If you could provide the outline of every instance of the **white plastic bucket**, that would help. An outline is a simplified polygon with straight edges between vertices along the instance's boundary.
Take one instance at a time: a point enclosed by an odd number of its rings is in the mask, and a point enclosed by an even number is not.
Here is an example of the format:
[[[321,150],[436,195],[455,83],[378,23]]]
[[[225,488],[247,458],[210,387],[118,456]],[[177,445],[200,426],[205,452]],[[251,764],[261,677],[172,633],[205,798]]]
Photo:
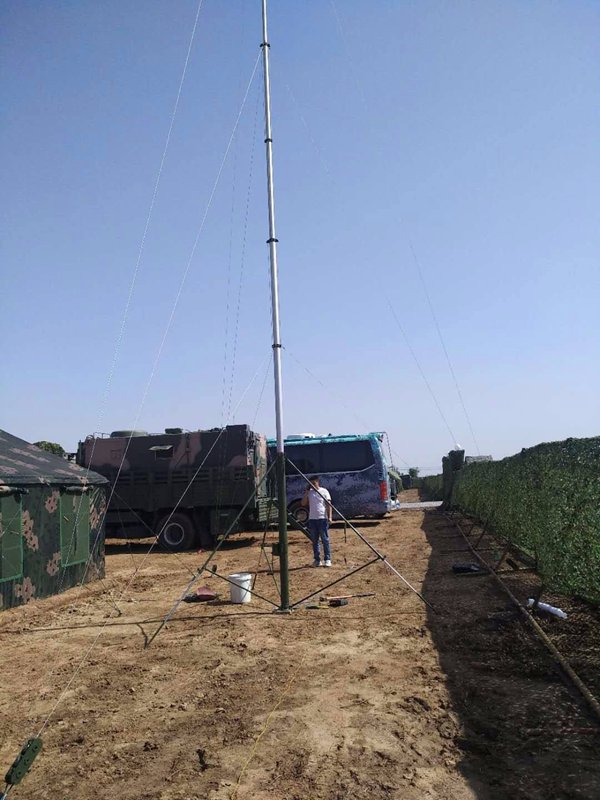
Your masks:
[[[238,604],[251,602],[252,575],[249,573],[236,573],[228,576],[230,582],[230,598],[232,603],[238,603]]]

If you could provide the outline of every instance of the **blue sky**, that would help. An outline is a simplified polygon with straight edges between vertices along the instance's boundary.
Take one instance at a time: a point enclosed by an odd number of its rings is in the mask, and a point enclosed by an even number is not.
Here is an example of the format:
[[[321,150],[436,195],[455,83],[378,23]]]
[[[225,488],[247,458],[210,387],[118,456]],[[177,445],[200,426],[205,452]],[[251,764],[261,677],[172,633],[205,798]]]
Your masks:
[[[419,265],[482,452],[501,457],[538,442],[599,433],[600,159],[600,9],[592,2],[398,2],[270,0],[275,163],[285,390],[285,430],[341,433],[386,429],[399,462],[432,471],[456,438],[470,453],[476,450],[442,349],[418,271]],[[258,0],[204,1],[114,371],[109,382],[119,332],[197,8],[196,0],[37,2],[6,0],[0,7],[2,79],[3,230],[0,334],[3,342],[2,427],[28,440],[51,439],[70,449],[89,432],[133,426],[158,431],[167,426],[214,427],[229,416],[272,435],[273,414],[261,72],[255,78],[192,260],[190,254],[258,53],[261,14]],[[389,307],[395,311],[452,431],[450,436]],[[187,262],[190,267],[155,373],[150,376]]]

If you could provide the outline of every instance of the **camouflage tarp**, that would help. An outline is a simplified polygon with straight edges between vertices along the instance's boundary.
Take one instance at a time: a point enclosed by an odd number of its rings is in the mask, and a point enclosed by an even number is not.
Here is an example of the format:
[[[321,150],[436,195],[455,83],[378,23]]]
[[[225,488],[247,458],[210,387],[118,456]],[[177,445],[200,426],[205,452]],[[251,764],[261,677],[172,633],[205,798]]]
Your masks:
[[[0,430],[0,608],[12,607],[65,590],[82,582],[96,579],[104,575],[104,518],[107,482],[102,476],[82,469],[60,457],[47,453],[20,439]]]

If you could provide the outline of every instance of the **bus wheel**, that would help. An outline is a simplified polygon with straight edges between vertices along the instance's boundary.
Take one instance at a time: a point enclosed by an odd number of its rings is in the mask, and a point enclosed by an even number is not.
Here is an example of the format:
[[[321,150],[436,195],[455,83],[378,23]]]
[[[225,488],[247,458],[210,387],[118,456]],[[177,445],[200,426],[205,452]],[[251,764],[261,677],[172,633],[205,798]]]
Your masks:
[[[308,509],[301,505],[301,501],[298,500],[291,503],[289,507],[289,512],[294,519],[299,523],[304,526],[306,526],[308,522]]]
[[[162,518],[159,524],[159,544],[163,549],[171,551],[181,551],[189,549],[194,545],[195,537],[195,529],[192,521],[188,515],[184,513],[178,512],[171,515],[167,514]]]

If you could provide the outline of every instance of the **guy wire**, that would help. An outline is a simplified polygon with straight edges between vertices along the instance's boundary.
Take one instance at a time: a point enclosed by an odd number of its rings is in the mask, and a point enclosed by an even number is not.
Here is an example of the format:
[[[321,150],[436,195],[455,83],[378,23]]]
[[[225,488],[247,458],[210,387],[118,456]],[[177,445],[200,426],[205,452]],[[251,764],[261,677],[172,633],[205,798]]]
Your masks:
[[[355,418],[365,430],[365,432],[369,432],[370,425],[359,415],[338,395],[316,375],[305,365],[300,361],[298,357],[285,346],[283,346],[284,351],[316,382],[332,397],[352,414]],[[402,457],[398,456],[399,460],[403,462],[408,467],[408,463]],[[389,445],[389,436],[388,438],[388,447]]]
[[[457,442],[456,438],[443,412],[436,396],[426,376],[419,360],[409,341],[405,331],[399,320],[395,311],[387,295],[386,300],[394,318],[415,363],[421,375],[440,415],[451,437],[454,446]]]
[[[180,282],[173,306],[151,369],[150,375],[144,389],[132,428],[136,428],[146,401],[153,380],[167,339],[191,264],[205,223],[228,155],[253,81],[260,58],[260,53],[256,60],[231,134],[205,209],[197,235]],[[114,490],[124,464],[133,433],[128,438],[111,490],[106,506],[105,516],[113,496]]]
[[[148,557],[158,542],[161,533],[176,511],[195,478],[217,444],[225,429],[221,429],[213,444],[206,454],[202,462],[194,473],[162,529],[158,533],[139,563],[133,571],[128,581],[118,596],[117,600],[121,600],[132,584],[136,576],[142,569]],[[113,618],[111,613],[107,618],[97,635],[84,655],[44,721],[37,735],[41,736],[60,703],[90,655],[109,622]],[[236,412],[252,384],[262,368],[262,361],[237,404],[234,413]],[[57,664],[47,673],[45,680],[53,673]]]
[[[407,235],[409,245],[417,270],[422,287],[426,297],[430,312],[434,322],[440,343],[446,359],[466,420],[474,443],[478,454],[481,455],[480,449],[474,431],[471,420],[448,352],[440,326],[423,276],[422,269],[410,236]]]
[[[348,41],[335,0],[329,0],[331,9],[335,18],[337,28],[349,67],[368,119],[370,119],[368,103],[356,70]],[[429,295],[426,288],[419,263],[411,239],[407,237],[429,305],[445,356],[465,415],[478,452],[479,448],[463,398],[459,388],[457,379],[449,357]],[[418,360],[405,332],[400,324],[395,312],[388,298],[388,303],[414,360],[441,416],[443,421],[451,436],[454,446],[457,441],[441,409],[440,403],[434,393],[421,365]]]
[[[104,392],[101,402],[97,429],[101,430],[112,383],[125,331],[128,316],[141,264],[147,236],[155,205],[173,129],[178,110],[183,87],[196,34],[200,13],[204,0],[199,0],[185,58],[167,133],[157,173],[140,243],[125,305]],[[98,527],[98,533],[91,548],[89,556],[79,586],[84,585],[98,542],[99,533],[102,528],[102,518]],[[62,590],[67,568],[61,564],[62,574],[60,578],[58,592]],[[90,471],[96,442],[94,437],[90,462],[86,469],[86,478]],[[75,521],[75,531],[79,520],[79,509]],[[111,599],[114,605],[111,590],[107,589]],[[99,576],[101,582],[104,587],[104,579]]]

